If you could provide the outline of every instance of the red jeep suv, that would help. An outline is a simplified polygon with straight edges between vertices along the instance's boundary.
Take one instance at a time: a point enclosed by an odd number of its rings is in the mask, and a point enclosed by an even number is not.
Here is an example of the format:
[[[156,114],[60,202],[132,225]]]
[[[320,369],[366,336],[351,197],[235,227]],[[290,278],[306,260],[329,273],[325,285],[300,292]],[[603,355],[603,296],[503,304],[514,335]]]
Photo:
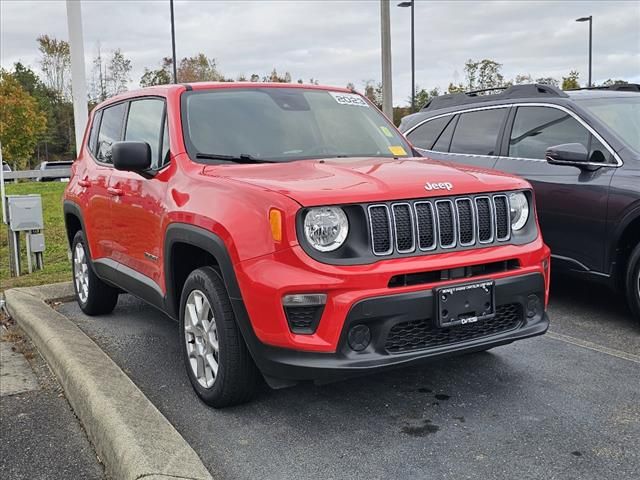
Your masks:
[[[307,379],[320,383],[448,355],[478,351],[544,333],[548,326],[549,251],[540,236],[531,188],[525,180],[489,171],[415,158],[412,146],[367,99],[350,90],[318,86],[246,83],[204,83],[153,87],[111,98],[94,109],[64,197],[65,222],[72,253],[74,283],[79,306],[88,315],[106,314],[114,310],[120,292],[130,292],[179,321],[179,338],[189,378],[199,397],[216,408],[249,400],[260,374],[276,389]]]

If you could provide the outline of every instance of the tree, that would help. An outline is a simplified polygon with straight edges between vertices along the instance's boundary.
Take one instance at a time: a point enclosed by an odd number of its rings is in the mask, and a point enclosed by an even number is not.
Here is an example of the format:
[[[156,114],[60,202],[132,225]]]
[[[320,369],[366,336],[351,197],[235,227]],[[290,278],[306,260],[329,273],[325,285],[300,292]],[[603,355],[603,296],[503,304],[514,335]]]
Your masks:
[[[177,73],[177,82],[184,83],[208,81],[225,81],[224,77],[217,71],[215,58],[208,58],[204,53],[200,53],[194,56],[182,58],[178,64]],[[140,86],[145,87],[156,85],[170,84],[173,80],[173,61],[171,57],[164,57],[161,61],[160,68],[153,70],[146,68],[140,80]]]
[[[140,86],[145,87],[157,85],[169,84],[172,83],[172,67],[173,63],[171,57],[164,57],[161,61],[161,67],[155,70],[151,70],[145,67],[144,72],[140,80]]]
[[[472,90],[489,89],[504,86],[504,78],[501,72],[502,64],[490,59],[484,59],[480,61],[476,61],[469,59],[465,64],[464,70],[467,83],[468,90]]]
[[[370,100],[373,103],[380,109],[382,109],[383,92],[382,91],[382,83],[380,82],[376,83],[372,80],[366,80],[364,86],[364,96]]]
[[[428,101],[434,97],[439,96],[439,88],[434,88],[430,90],[421,89],[416,85],[415,101],[415,105],[418,110],[424,106]],[[408,103],[411,103],[411,96],[407,100]]]
[[[110,61],[107,66],[108,76],[108,81],[110,85],[109,95],[116,95],[124,92],[128,90],[128,85],[131,79],[130,74],[132,68],[131,61],[124,56],[120,49],[117,49],[113,51]]]
[[[11,74],[4,70],[0,70],[0,142],[2,143],[3,157],[6,162],[15,164],[20,168],[25,168],[34,151],[39,136],[46,131],[47,121],[46,117],[39,109],[37,100],[27,92]]]
[[[70,99],[70,68],[71,64],[69,43],[65,41],[57,39],[48,35],[40,35],[37,39],[41,56],[40,64],[45,77],[45,84],[50,88],[56,92],[63,98]]]
[[[567,90],[576,89],[580,88],[579,79],[579,72],[575,70],[570,70],[568,77],[563,77],[562,82],[562,90]]]
[[[204,53],[200,53],[194,56],[184,58],[179,62],[177,74],[179,82],[191,82],[214,81],[219,81],[223,80],[223,76],[218,71],[216,67],[216,62],[214,58],[208,58]]]
[[[627,85],[628,83],[627,81],[619,79],[614,80],[612,79],[608,79],[602,83],[602,86],[609,87],[607,86],[622,85]]]
[[[552,77],[539,77],[535,79],[529,74],[518,74],[512,83],[517,85],[520,84],[534,84],[532,83],[539,84],[548,85],[556,87],[560,86],[559,85],[559,81]]]

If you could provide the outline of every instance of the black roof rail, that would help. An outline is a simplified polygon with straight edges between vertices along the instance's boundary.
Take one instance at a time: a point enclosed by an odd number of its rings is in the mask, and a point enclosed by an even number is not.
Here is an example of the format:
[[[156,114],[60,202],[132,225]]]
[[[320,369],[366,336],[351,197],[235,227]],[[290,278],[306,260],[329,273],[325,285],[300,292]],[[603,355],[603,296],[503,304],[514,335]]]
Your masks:
[[[507,99],[539,97],[568,97],[568,95],[561,90],[553,86],[544,84],[524,84],[507,87],[497,87],[461,93],[449,94],[434,97],[420,110],[425,111],[436,110],[454,106]],[[502,90],[500,93],[479,95],[480,93],[498,90]]]
[[[601,86],[583,87],[575,89],[571,89],[570,91],[593,90],[604,90],[623,91],[636,92],[640,92],[640,84],[630,83],[625,84],[617,84],[606,86]]]

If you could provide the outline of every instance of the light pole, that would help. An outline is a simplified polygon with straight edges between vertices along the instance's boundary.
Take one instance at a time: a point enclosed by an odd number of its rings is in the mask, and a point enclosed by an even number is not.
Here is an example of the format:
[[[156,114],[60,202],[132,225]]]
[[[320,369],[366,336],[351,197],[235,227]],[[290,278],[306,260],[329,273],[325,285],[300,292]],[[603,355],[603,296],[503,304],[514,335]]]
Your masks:
[[[411,112],[415,112],[415,33],[414,24],[415,26],[414,17],[414,6],[415,0],[410,0],[401,2],[396,6],[401,7],[411,7],[411,73],[412,77],[411,90]]]
[[[172,50],[173,72],[173,83],[177,83],[177,65],[175,39],[175,32],[174,13],[174,9],[173,0],[170,0],[171,25]]]
[[[587,17],[583,17],[576,19],[576,22],[584,22],[589,21],[589,64],[588,83],[588,87],[592,87],[592,17],[591,15]]]

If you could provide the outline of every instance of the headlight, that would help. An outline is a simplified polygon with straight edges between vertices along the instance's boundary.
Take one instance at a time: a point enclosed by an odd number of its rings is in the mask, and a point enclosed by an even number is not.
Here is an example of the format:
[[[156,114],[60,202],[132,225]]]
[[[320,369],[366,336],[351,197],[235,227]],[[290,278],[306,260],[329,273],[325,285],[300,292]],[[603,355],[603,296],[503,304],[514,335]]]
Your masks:
[[[343,244],[347,236],[349,227],[346,215],[342,209],[338,207],[322,207],[310,209],[307,213],[304,220],[304,230],[305,236],[310,245],[315,249],[322,252],[327,252],[335,250]]]
[[[529,210],[530,212],[527,196],[522,192],[515,192],[509,194],[511,226],[513,231],[518,231],[524,227],[529,217]]]

